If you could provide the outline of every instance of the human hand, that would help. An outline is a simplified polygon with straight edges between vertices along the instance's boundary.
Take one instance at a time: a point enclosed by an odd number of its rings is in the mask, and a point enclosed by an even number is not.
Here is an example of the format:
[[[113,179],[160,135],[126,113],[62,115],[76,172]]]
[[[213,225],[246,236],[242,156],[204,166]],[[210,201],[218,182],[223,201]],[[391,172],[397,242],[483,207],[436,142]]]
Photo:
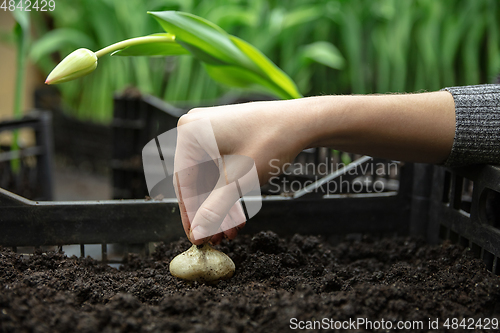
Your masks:
[[[200,244],[213,235],[219,235],[213,237],[212,242],[216,243],[220,241],[223,232],[230,238],[234,238],[238,227],[243,226],[249,213],[247,208],[238,200],[253,190],[258,192],[253,194],[260,197],[259,183],[253,160],[247,156],[229,155],[220,155],[209,118],[202,118],[177,127],[177,142],[174,165],[174,176],[173,180],[174,188],[178,200],[184,229],[190,240],[195,244]],[[258,201],[257,212],[262,202]]]
[[[193,110],[179,119],[174,169],[174,186],[180,207],[183,226],[190,241],[197,245],[209,240],[213,243],[219,243],[224,235],[232,240],[246,221],[244,209],[238,201],[240,197],[267,182],[271,175],[270,161],[274,159],[273,167],[291,161],[304,148],[295,140],[291,140],[289,135],[298,136],[284,121],[286,109],[285,102],[259,102]],[[255,212],[259,210],[246,204],[246,209]]]

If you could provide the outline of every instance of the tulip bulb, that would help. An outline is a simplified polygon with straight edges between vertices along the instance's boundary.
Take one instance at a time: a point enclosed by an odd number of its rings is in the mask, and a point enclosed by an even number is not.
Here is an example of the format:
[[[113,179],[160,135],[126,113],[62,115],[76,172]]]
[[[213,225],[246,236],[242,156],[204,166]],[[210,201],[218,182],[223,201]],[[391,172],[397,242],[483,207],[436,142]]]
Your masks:
[[[221,280],[228,279],[233,276],[235,269],[234,263],[226,254],[214,249],[209,244],[205,244],[201,246],[193,245],[191,248],[175,257],[170,263],[170,271],[173,276],[186,280],[211,283],[215,283]]]

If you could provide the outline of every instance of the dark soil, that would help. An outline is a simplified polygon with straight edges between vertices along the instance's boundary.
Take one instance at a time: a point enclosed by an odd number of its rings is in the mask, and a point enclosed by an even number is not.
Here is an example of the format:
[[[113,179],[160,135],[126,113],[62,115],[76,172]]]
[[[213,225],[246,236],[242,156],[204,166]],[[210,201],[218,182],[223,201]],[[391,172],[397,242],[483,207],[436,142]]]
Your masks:
[[[219,247],[235,261],[237,269],[233,278],[214,286],[195,283],[190,285],[171,276],[168,270],[169,260],[190,246],[186,239],[167,245],[161,244],[150,258],[143,259],[130,255],[120,271],[90,259],[69,258],[59,253],[37,253],[27,259],[6,249],[0,250],[0,331],[5,332],[158,332],[177,331],[200,332],[274,332],[289,331],[291,317],[306,321],[327,319],[346,321],[364,318],[373,321],[422,321],[425,332],[429,331],[429,321],[439,318],[440,329],[435,331],[449,331],[441,326],[447,318],[498,318],[500,310],[497,305],[500,299],[500,279],[488,272],[482,262],[471,257],[468,251],[456,245],[430,246],[421,241],[404,238],[373,240],[367,237],[360,240],[347,240],[333,247],[317,237],[297,235],[288,240],[282,239],[272,232],[262,232],[252,237],[244,235]],[[484,332],[499,331],[490,329]]]

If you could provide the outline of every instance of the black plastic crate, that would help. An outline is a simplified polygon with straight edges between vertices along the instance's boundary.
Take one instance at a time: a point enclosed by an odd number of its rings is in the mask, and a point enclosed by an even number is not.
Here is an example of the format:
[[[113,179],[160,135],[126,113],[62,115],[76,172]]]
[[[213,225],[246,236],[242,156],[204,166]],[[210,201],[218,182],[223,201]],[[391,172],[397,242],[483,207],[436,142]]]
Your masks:
[[[8,133],[11,137],[16,130],[21,135],[25,134],[30,136],[33,141],[32,143],[22,145],[16,150],[12,150],[10,144],[0,146],[0,187],[33,200],[52,200],[53,193],[52,174],[52,159],[53,151],[52,128],[52,120],[50,112],[38,111],[34,111],[17,120],[9,120],[0,122],[0,134],[4,135]],[[13,167],[12,160],[18,160],[18,167]]]
[[[114,98],[114,112],[112,126],[112,135],[113,139],[111,169],[112,173],[113,199],[135,199],[144,198],[148,195],[148,191],[145,180],[142,163],[142,149],[150,140],[168,130],[176,127],[178,118],[187,111],[177,108],[151,96],[131,95],[124,94]]]
[[[481,166],[471,167],[452,170],[441,168],[435,168],[432,180],[433,184],[430,200],[428,239],[434,243],[441,239],[447,239],[455,243],[459,243],[466,247],[470,248],[473,253],[484,260],[489,270],[500,276],[500,166],[483,165]]]
[[[61,104],[59,92],[54,86],[45,86],[35,90],[34,98],[35,108],[43,110],[48,110],[52,113],[53,131],[54,154],[62,163],[91,171],[107,174],[112,153],[112,131],[110,126],[94,122],[81,120],[67,114]]]
[[[401,166],[401,183],[398,192],[390,193],[326,196],[320,198],[313,196],[297,198],[282,196],[264,196],[262,210],[247,223],[242,233],[253,233],[263,230],[272,230],[283,236],[292,235],[296,233],[321,235],[334,240],[343,234],[408,235],[426,238],[429,243],[436,243],[443,239],[449,239],[470,248],[477,256],[482,258],[492,272],[500,273],[497,262],[500,255],[499,205],[500,195],[500,168],[493,166],[480,166],[457,170],[450,170],[442,167],[422,164],[406,164]],[[181,225],[176,201],[172,199],[154,200],[118,200],[75,202],[37,202],[20,197],[0,188],[0,205],[2,209],[0,220],[0,245],[13,247],[24,246],[37,247],[51,245],[59,246],[71,244],[103,244],[103,254],[110,243],[131,244],[176,240],[184,235]],[[471,183],[464,187],[464,179],[469,179]]]

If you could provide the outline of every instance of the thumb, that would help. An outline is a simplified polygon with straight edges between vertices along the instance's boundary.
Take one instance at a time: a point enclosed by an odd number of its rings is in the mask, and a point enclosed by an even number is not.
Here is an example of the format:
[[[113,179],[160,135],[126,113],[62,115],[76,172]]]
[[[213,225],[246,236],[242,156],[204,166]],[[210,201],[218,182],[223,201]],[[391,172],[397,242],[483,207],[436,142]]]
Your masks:
[[[201,244],[207,238],[218,233],[222,232],[221,227],[222,222],[225,221],[225,225],[231,225],[236,226],[246,221],[242,208],[238,210],[232,209],[233,206],[241,204],[237,201],[240,199],[238,188],[234,182],[213,190],[210,194],[197,210],[191,224],[190,239],[195,245]],[[233,213],[228,215],[231,209],[232,212],[242,212],[238,214]],[[229,218],[232,223],[227,223]]]

